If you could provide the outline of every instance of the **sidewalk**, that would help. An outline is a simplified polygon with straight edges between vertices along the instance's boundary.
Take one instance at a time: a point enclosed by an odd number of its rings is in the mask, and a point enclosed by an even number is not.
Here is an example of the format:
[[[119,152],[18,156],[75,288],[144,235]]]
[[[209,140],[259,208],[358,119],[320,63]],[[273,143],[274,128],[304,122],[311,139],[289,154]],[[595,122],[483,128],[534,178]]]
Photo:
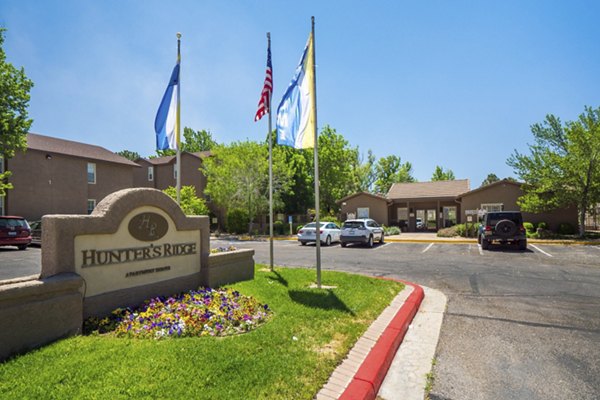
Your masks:
[[[379,391],[379,398],[386,400],[414,399],[422,400],[425,396],[425,389],[428,383],[428,375],[432,370],[435,353],[440,333],[447,302],[447,298],[442,292],[423,286],[425,296],[417,314],[413,320],[405,337],[395,356],[391,366]]]
[[[358,399],[362,400],[379,398],[385,400],[408,399],[424,399],[427,382],[427,375],[431,370],[447,300],[441,292],[428,288],[424,288],[406,281],[406,287],[378,317],[350,351],[346,359],[337,367],[326,384],[316,396],[316,400],[347,399]]]

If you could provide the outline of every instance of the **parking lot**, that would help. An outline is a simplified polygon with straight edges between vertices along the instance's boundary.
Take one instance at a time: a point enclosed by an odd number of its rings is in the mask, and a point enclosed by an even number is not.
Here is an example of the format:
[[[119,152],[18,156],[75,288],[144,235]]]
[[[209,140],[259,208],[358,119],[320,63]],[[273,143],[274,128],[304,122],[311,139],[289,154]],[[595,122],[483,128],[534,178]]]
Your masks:
[[[338,244],[321,247],[322,269],[342,271],[407,280],[442,291],[449,298],[433,370],[435,378],[430,399],[594,399],[600,391],[600,246],[530,244],[525,252],[509,246],[495,246],[490,250],[483,250],[475,243],[398,243],[390,242],[370,248],[355,246],[342,247]],[[40,273],[40,248],[31,248],[25,251],[0,247],[0,280]],[[315,268],[315,244],[302,246],[296,241],[274,241],[275,266]],[[269,264],[269,243],[265,241],[243,241],[211,240],[211,247],[230,246],[255,249],[255,262]]]
[[[433,385],[429,399],[596,399],[600,390],[600,246],[532,244],[525,252],[509,246],[494,246],[492,250],[483,250],[475,243],[387,243],[370,249],[362,247],[321,247],[322,270],[338,270],[407,280],[442,291],[449,298],[436,354]],[[275,265],[315,267],[315,246],[301,246],[295,241],[275,241],[274,248]],[[254,249],[256,262],[269,264],[269,242],[232,242],[237,247]],[[224,241],[214,245],[228,245]]]

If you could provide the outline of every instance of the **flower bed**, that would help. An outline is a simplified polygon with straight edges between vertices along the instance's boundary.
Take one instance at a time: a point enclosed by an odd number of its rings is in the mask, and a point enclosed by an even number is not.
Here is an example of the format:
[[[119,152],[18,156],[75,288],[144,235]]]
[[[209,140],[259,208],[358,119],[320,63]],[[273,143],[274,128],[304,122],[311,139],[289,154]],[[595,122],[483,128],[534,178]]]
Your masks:
[[[231,245],[227,247],[223,247],[212,248],[210,251],[211,254],[221,253],[235,251],[238,249],[235,246]]]
[[[202,288],[197,291],[192,291],[168,298],[155,298],[148,301],[143,305],[135,309],[117,309],[108,317],[103,319],[91,318],[85,321],[84,332],[89,333],[105,333],[120,337],[149,338],[158,339],[172,337],[211,336],[226,336],[250,331],[268,320],[272,314],[270,308],[257,302],[254,298],[242,295],[238,292],[231,289],[220,289]]]

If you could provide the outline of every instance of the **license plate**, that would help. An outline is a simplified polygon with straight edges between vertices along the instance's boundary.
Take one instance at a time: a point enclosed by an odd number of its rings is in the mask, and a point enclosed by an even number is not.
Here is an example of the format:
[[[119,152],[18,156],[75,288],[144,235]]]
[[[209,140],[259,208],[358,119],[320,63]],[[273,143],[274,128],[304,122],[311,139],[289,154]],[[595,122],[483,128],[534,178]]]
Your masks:
[[[8,232],[8,236],[17,236],[17,232]]]

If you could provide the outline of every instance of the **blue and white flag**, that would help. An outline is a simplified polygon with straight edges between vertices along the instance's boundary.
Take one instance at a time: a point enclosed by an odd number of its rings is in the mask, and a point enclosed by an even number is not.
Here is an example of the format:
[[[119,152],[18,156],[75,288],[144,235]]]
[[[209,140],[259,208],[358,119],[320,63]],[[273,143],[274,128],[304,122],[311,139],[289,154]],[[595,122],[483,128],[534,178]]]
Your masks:
[[[313,37],[311,33],[294,76],[282,99],[277,111],[276,130],[277,128],[277,143],[290,146],[296,148],[313,148],[315,144],[315,105],[313,104],[314,80],[314,52]]]
[[[156,144],[157,150],[163,150],[170,149],[177,150],[179,141],[177,137],[178,113],[177,114],[178,102],[179,80],[180,65],[179,61],[174,68],[168,85],[157,112],[155,120]]]

